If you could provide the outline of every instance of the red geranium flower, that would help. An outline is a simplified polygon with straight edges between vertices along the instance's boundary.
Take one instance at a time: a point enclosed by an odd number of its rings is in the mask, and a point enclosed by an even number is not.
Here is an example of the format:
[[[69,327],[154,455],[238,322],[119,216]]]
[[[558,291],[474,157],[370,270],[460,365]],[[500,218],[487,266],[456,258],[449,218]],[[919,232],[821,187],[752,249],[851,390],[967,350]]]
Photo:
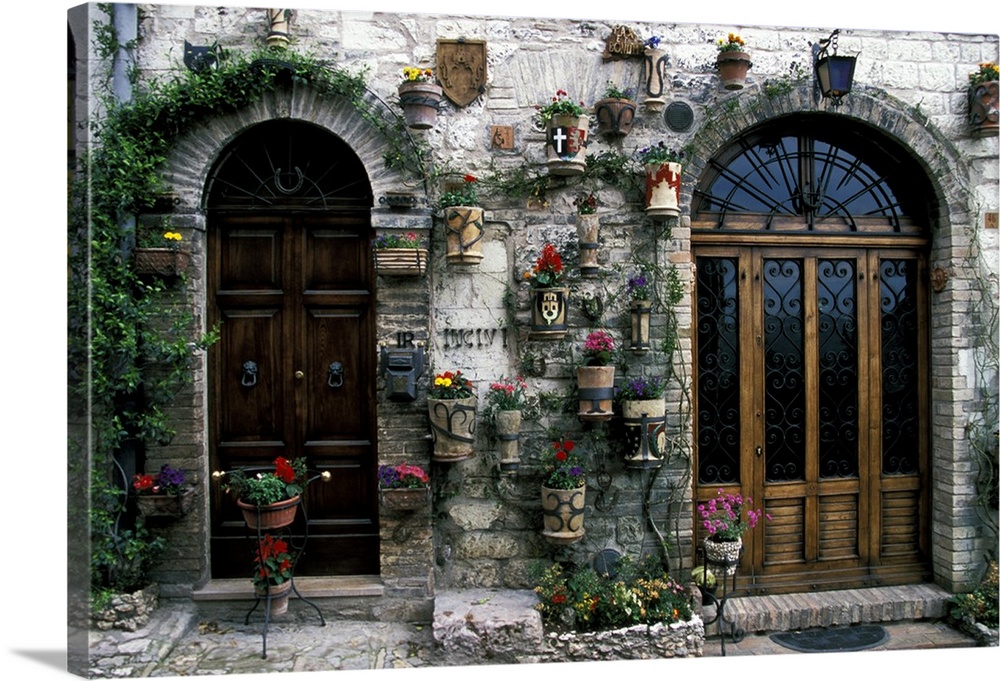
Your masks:
[[[286,458],[282,457],[278,457],[275,461],[275,475],[285,483],[289,483],[294,481],[296,476],[293,468]]]

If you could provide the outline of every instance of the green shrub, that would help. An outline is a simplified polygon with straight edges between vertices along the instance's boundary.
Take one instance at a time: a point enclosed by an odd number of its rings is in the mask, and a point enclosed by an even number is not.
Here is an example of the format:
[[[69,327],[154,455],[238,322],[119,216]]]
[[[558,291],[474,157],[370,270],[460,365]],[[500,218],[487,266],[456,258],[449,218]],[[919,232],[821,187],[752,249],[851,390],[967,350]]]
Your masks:
[[[974,621],[995,629],[1000,625],[1000,615],[998,615],[998,561],[990,561],[986,575],[982,583],[971,593],[957,595],[951,601],[951,609],[950,614],[953,619],[958,620],[968,617]]]

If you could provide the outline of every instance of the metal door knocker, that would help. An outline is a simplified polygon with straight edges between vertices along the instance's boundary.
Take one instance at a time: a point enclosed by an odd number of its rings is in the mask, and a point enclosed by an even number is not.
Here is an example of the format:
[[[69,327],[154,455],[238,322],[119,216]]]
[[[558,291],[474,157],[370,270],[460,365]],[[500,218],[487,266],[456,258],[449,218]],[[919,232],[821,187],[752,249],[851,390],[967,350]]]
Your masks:
[[[253,361],[248,360],[243,363],[242,368],[242,373],[241,384],[245,387],[253,387],[256,385],[258,376],[258,365]]]
[[[344,368],[342,363],[336,361],[331,363],[328,369],[328,386],[332,388],[338,388],[342,387],[344,379]]]

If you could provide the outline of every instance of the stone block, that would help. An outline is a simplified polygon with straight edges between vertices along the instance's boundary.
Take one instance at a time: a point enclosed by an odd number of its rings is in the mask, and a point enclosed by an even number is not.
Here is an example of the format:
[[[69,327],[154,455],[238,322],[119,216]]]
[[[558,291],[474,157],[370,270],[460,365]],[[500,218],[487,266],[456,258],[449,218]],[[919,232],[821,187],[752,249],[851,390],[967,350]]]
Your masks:
[[[480,664],[485,661],[495,663],[516,663],[540,652],[543,639],[541,614],[533,608],[538,599],[532,591],[501,591],[475,589],[440,592],[436,598],[433,625],[434,637],[443,654],[442,662],[447,665]]]

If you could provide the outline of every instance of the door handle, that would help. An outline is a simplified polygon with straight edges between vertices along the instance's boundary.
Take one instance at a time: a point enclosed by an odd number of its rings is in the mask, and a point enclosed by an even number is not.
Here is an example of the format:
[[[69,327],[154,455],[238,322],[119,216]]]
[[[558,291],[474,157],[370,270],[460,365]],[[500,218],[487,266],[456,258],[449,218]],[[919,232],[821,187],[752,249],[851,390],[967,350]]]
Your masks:
[[[342,387],[344,379],[344,367],[341,362],[335,361],[330,364],[328,370],[328,386],[332,388],[338,388]]]
[[[303,371],[299,370],[295,371],[294,376],[296,379],[301,380],[305,375]]]

